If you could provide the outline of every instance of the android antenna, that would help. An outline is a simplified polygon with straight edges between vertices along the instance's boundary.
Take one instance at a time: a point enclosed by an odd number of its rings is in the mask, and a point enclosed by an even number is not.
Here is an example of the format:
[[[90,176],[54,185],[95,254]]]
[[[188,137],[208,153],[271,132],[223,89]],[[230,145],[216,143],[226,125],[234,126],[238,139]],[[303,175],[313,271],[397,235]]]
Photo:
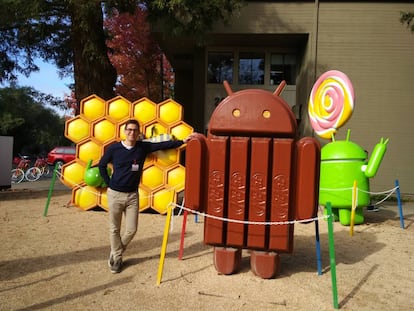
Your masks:
[[[224,80],[223,83],[225,89],[228,95],[229,96],[233,94],[233,92],[230,86],[230,85],[227,80]]]
[[[281,82],[275,91],[274,91],[273,95],[278,96],[282,93],[287,84],[285,80],[281,81]]]
[[[349,141],[350,139],[350,129],[348,129],[346,139],[346,141]]]

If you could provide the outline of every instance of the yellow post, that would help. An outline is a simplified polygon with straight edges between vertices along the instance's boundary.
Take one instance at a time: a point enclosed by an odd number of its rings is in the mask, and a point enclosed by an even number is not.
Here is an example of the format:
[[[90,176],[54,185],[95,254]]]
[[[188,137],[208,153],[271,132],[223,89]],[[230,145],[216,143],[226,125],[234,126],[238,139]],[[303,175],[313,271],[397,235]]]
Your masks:
[[[352,196],[352,207],[351,214],[350,231],[350,235],[352,238],[353,234],[354,222],[356,206],[357,204],[357,181],[355,180],[353,185]]]
[[[157,285],[160,285],[162,276],[164,263],[165,259],[166,249],[168,241],[168,237],[172,212],[172,205],[169,205],[167,212],[165,228],[164,227],[164,232],[163,241],[161,249],[160,260],[158,271],[157,280]]]

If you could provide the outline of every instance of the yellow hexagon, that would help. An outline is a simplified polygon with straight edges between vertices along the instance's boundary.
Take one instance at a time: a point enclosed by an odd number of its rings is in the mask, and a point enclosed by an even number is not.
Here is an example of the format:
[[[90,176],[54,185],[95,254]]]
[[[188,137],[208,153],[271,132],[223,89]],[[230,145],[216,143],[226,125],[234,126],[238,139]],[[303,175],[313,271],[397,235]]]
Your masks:
[[[107,188],[102,188],[104,189],[99,189],[100,195],[98,199],[98,205],[103,209],[107,211],[109,211],[107,195]]]
[[[141,185],[138,190],[139,196],[139,211],[141,212],[145,210],[150,208],[150,195],[151,191],[146,188],[145,186]]]
[[[88,186],[84,186],[82,187],[73,189],[72,194],[72,201],[75,205],[84,210],[88,210],[93,208],[97,206],[97,205],[99,194],[94,187]]]
[[[110,121],[106,119],[102,119],[98,121],[92,126],[92,136],[98,141],[101,143],[105,143],[109,141],[114,139],[116,136],[116,128],[114,124]]]
[[[171,187],[177,192],[184,190],[185,186],[185,169],[183,166],[179,165],[178,166],[174,168],[169,170],[167,173],[167,179],[166,183]]]
[[[121,96],[116,97],[106,102],[93,94],[81,101],[80,115],[70,120],[65,123],[65,136],[76,143],[76,160],[63,166],[61,179],[64,184],[73,188],[73,202],[81,209],[88,209],[98,206],[108,211],[107,193],[106,189],[96,188],[85,186],[83,178],[88,161],[92,160],[92,166],[96,165],[103,153],[104,149],[114,142],[125,138],[124,127],[127,119],[134,118],[140,122],[140,129],[147,138],[156,137],[156,141],[165,140],[167,136],[157,136],[163,134],[168,134],[174,136],[178,139],[183,139],[193,132],[193,128],[181,121],[183,112],[181,106],[173,100],[167,100],[157,105],[145,97],[132,104]],[[138,189],[140,195],[139,206],[140,211],[153,207],[157,212],[166,213],[169,204],[177,199],[177,193],[183,193],[185,174],[185,168],[179,164],[181,151],[174,149],[154,153],[148,156],[144,163],[144,168],[142,179]]]
[[[85,170],[85,166],[74,160],[62,166],[62,169],[60,179],[66,186],[71,187],[78,185],[82,183],[83,183],[83,179]]]
[[[125,140],[126,139],[125,130],[124,132],[125,126],[125,124],[123,124],[119,126],[118,129],[117,137],[121,140]]]
[[[113,99],[107,103],[108,111],[107,110],[107,115],[116,121],[120,121],[129,118],[130,114],[131,103],[127,100],[124,98],[120,96],[118,96]]]
[[[159,104],[158,107],[158,115],[159,119],[169,125],[170,125],[178,121],[182,120],[182,106],[178,104],[178,103],[171,99]]]
[[[175,191],[172,189],[162,189],[154,194],[152,206],[154,210],[155,210],[161,214],[166,214],[170,205],[170,204],[175,202],[175,196],[176,198]]]
[[[147,156],[144,162],[144,169],[154,164],[155,164],[157,158],[155,154],[156,153],[152,153],[148,155]]]
[[[99,118],[104,116],[106,111],[106,102],[102,99],[96,95],[92,95],[80,101],[80,115],[86,118],[87,120],[92,121],[96,120]]]
[[[143,98],[133,103],[133,117],[139,121],[141,125],[151,122],[156,119],[156,115],[157,113],[156,108],[156,104],[146,98]]]
[[[167,150],[161,150],[154,153],[156,157],[156,163],[164,167],[168,167],[179,162],[179,157],[180,151],[176,149],[169,149]]]
[[[149,138],[157,136],[162,134],[166,134],[167,132],[167,127],[163,124],[159,122],[157,122],[153,123],[144,125],[144,134],[146,138]]]
[[[102,149],[100,145],[96,142],[93,140],[89,140],[87,141],[77,145],[77,154],[79,159],[86,163],[88,163],[91,159],[92,161],[92,165],[96,165],[99,160],[100,160],[102,153]]]
[[[162,169],[154,165],[144,169],[142,176],[142,184],[149,188],[149,189],[154,190],[160,187],[164,182],[164,173]]]
[[[80,116],[76,116],[75,118],[65,121],[65,137],[66,137],[75,143],[81,142],[83,140],[89,137],[90,133],[90,126],[88,122]]]
[[[185,138],[192,133],[193,133],[193,128],[185,123],[183,122],[172,127],[170,131],[170,134],[178,139],[182,139],[181,140]]]

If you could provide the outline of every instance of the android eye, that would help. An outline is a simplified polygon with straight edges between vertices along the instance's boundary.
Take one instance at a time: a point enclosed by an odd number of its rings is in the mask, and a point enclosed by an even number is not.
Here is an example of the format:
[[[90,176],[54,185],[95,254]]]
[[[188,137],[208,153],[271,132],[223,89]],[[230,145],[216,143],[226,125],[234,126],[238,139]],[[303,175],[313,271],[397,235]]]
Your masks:
[[[240,117],[241,113],[239,109],[235,109],[232,111],[232,115],[237,118]]]
[[[271,114],[269,110],[264,110],[262,113],[263,117],[267,119],[270,118]]]

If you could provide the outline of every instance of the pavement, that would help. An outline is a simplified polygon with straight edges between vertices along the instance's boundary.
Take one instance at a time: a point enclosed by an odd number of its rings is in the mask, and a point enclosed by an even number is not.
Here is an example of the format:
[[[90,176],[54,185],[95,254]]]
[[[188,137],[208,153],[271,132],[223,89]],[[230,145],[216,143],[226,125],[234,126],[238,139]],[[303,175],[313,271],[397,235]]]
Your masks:
[[[26,197],[30,196],[31,198],[38,197],[47,196],[50,190],[52,189],[54,195],[59,194],[71,194],[72,189],[68,187],[61,182],[59,178],[55,179],[54,185],[52,185],[52,176],[48,176],[40,178],[40,179],[32,182],[26,181],[16,184],[11,184],[11,188],[0,191],[0,200],[11,200],[19,198]]]
[[[26,181],[16,184],[12,184],[11,190],[35,190],[39,191],[44,190],[49,190],[52,185],[52,178],[50,177],[43,177],[38,180],[33,182],[30,182]],[[71,189],[62,183],[59,178],[55,178],[54,190],[61,191],[67,190],[70,191]]]

